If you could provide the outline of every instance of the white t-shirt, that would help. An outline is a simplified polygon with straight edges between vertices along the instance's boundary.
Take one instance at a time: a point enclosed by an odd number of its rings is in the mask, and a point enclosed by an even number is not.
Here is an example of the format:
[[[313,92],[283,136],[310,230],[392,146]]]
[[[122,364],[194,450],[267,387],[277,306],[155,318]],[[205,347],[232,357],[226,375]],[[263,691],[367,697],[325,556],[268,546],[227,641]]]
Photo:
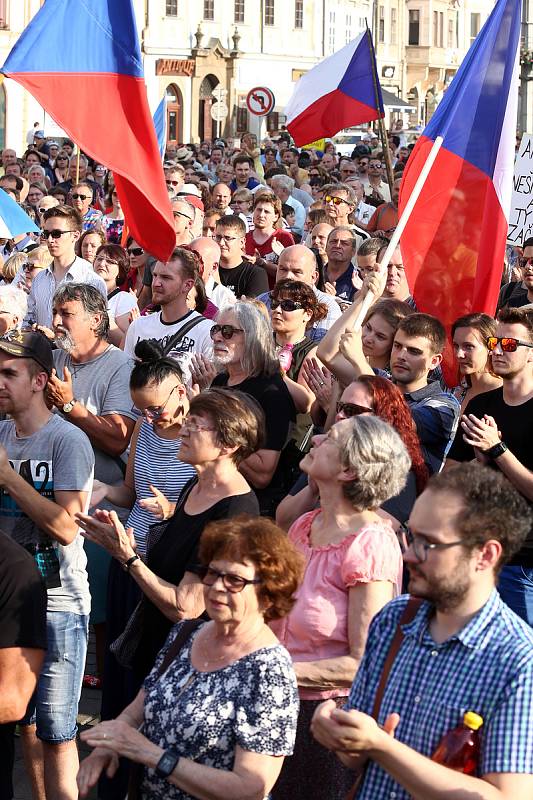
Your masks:
[[[232,305],[236,302],[235,294],[227,287],[220,283],[216,283],[213,277],[210,277],[205,285],[206,293],[208,297],[217,308],[222,309],[227,306]]]
[[[110,317],[114,319],[130,312],[133,308],[137,306],[137,299],[129,292],[121,291],[108,298],[108,312]]]
[[[191,385],[190,363],[193,354],[202,354],[211,359],[213,354],[210,332],[213,323],[195,311],[190,311],[180,319],[173,322],[167,323],[162,321],[160,312],[141,317],[133,322],[128,329],[124,346],[124,352],[135,358],[134,350],[138,341],[150,339],[158,341],[160,346],[164,348],[173,335],[191,319],[198,317],[202,320],[174,345],[168,355],[177,360],[182,370],[184,383]]]

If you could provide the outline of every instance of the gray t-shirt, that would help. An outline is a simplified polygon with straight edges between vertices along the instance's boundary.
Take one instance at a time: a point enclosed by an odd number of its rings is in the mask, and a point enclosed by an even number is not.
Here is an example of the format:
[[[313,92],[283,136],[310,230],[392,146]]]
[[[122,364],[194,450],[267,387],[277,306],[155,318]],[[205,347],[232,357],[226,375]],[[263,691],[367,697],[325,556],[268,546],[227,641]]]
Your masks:
[[[59,490],[91,492],[92,488],[94,457],[89,441],[85,434],[56,415],[52,415],[49,420],[40,430],[28,437],[17,437],[14,420],[0,421],[0,443],[6,450],[13,469],[27,481],[41,496],[54,501],[54,492]],[[55,541],[21,510],[15,500],[0,486],[0,528],[33,554],[48,586],[48,611],[68,611],[79,614],[89,614],[90,600],[86,568],[86,559],[82,538],[79,532],[69,545],[64,546]]]
[[[133,362],[124,352],[111,344],[107,349],[93,360],[82,363],[73,363],[69,354],[57,348],[53,354],[55,368],[60,379],[64,377],[63,370],[66,365],[72,377],[74,397],[93,414],[99,416],[118,414],[136,420],[138,415],[134,411],[129,389],[129,381]],[[95,479],[110,484],[114,484],[123,481],[123,474],[118,459],[93,446],[95,458]],[[67,413],[64,418],[68,419]]]

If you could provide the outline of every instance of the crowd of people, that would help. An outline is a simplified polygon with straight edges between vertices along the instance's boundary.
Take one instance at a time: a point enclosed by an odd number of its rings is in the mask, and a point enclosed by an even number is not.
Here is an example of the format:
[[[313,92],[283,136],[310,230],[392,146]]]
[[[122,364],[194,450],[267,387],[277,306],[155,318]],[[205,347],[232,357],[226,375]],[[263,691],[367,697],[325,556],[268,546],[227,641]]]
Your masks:
[[[168,147],[162,164],[174,219],[175,247],[167,262],[158,261],[129,235],[111,170],[82,154],[70,140],[53,141],[36,129],[22,158],[8,148],[1,153],[0,185],[41,230],[1,241],[0,344],[0,800],[11,800],[15,732],[19,735],[34,800],[72,800],[79,797],[197,800],[281,800],[521,798],[533,794],[533,450],[533,239],[506,255],[497,314],[463,314],[447,332],[439,319],[418,309],[406,274],[400,241],[386,265],[382,263],[397,223],[400,180],[413,146],[398,125],[383,144],[370,130],[350,156],[340,157],[330,141],[323,150],[294,148],[287,131],[259,144],[254,136]],[[467,710],[481,716],[480,747],[468,772],[431,759],[444,735],[460,725]],[[102,689],[101,721],[80,734],[92,753],[79,763],[76,720],[82,687]],[[446,385],[441,366],[447,343],[454,347],[457,379]],[[85,669],[90,629],[97,649],[95,675]]]

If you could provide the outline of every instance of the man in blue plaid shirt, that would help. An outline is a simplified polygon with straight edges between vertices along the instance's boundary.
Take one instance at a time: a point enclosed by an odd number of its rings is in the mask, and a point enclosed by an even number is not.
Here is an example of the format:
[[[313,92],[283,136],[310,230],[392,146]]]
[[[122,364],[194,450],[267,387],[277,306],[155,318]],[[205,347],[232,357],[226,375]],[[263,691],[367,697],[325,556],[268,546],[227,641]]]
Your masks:
[[[424,601],[411,622],[402,626],[404,637],[389,674],[376,723],[371,716],[382,670],[398,623],[409,598],[403,596],[391,602],[372,621],[365,651],[345,710],[337,709],[331,700],[320,705],[315,714],[311,732],[327,748],[336,751],[342,762],[356,770],[366,769],[356,800],[452,800],[520,800],[533,797],[533,630],[502,602],[495,588],[498,570],[521,546],[532,524],[527,504],[504,477],[487,468],[469,462],[432,477],[412,510],[407,535],[409,546],[404,556],[409,572],[409,592]],[[480,758],[475,778],[429,760],[444,734],[459,725],[466,710],[482,715]]]

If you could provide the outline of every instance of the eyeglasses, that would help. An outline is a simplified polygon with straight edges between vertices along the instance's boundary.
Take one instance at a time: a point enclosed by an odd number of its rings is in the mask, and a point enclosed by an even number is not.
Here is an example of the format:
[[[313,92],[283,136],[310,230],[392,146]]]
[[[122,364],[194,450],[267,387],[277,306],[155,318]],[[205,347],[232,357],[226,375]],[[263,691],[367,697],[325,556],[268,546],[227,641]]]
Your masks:
[[[242,237],[234,237],[223,234],[215,234],[214,239],[218,242],[225,241],[228,243],[235,241]]]
[[[426,561],[429,551],[447,549],[455,546],[464,545],[463,540],[458,540],[448,543],[439,543],[429,542],[426,537],[420,534],[415,534],[407,525],[403,524],[400,527],[401,532],[403,533],[408,547],[412,547],[415,556],[418,561],[422,563]]]
[[[246,586],[259,584],[261,581],[258,579],[246,579],[240,576],[230,573],[221,572],[211,567],[201,567],[198,572],[203,584],[207,586],[213,586],[220,577],[224,587],[228,592],[236,594],[242,592]]]
[[[43,267],[41,267],[35,264],[30,262],[26,262],[26,263],[22,265],[22,269],[24,272],[31,273],[33,270],[38,269],[43,269]]]
[[[167,179],[166,181],[166,185],[174,186],[178,186],[180,183],[180,181],[178,180],[173,180]]]
[[[177,211],[173,211],[174,218],[180,216],[185,218],[189,220],[190,221],[192,221],[192,217],[182,212]]]
[[[78,199],[83,200],[90,199],[91,197],[91,195],[87,195],[75,193],[74,193],[71,195],[72,199]]]
[[[154,406],[148,407],[142,412],[144,417],[149,421],[161,418],[165,411],[167,405],[173,393],[178,387],[177,385],[173,387],[166,400],[162,405],[158,406]]]
[[[118,262],[115,260],[110,259],[110,258],[105,255],[98,255],[95,257],[95,261],[94,263],[105,261],[107,265],[113,265],[118,266]]]
[[[523,269],[528,267],[529,266],[533,266],[533,257],[528,257],[530,258],[522,258],[518,259],[519,267]]]
[[[67,230],[63,231],[58,229],[54,229],[49,231],[43,231],[40,236],[41,239],[46,240],[51,237],[54,239],[59,239],[64,234],[77,231],[73,230]]]
[[[186,418],[183,422],[181,427],[181,431],[187,430],[191,432],[214,432],[217,428],[210,426],[202,426],[195,422],[191,419]]]
[[[231,339],[236,332],[243,332],[243,329],[238,328],[234,326],[228,324],[224,325],[216,324],[211,327],[210,332],[210,337],[213,339],[219,332],[223,338],[227,340]]]
[[[503,352],[515,352],[519,346],[533,348],[533,343],[530,343],[522,341],[513,337],[497,337],[493,336],[486,339],[486,345],[489,352],[493,352],[499,343]]]
[[[339,401],[336,405],[336,410],[337,414],[342,414],[345,418],[350,418],[366,413],[374,413],[373,409],[356,404]]]
[[[140,247],[136,247],[138,248],[129,248],[127,251],[130,256],[134,256],[135,257],[140,256],[144,254],[144,249]]]
[[[68,160],[68,156],[62,156],[58,155],[56,158],[56,161],[61,160]]]
[[[303,309],[303,305],[290,299],[275,300],[271,298],[270,304],[272,310],[276,310],[279,307],[281,307],[282,311],[288,312],[292,312],[299,309]]]
[[[347,200],[343,198],[337,196],[325,195],[324,200],[327,203],[333,203],[334,205],[338,205],[342,203],[346,204],[351,205],[350,201]]]

